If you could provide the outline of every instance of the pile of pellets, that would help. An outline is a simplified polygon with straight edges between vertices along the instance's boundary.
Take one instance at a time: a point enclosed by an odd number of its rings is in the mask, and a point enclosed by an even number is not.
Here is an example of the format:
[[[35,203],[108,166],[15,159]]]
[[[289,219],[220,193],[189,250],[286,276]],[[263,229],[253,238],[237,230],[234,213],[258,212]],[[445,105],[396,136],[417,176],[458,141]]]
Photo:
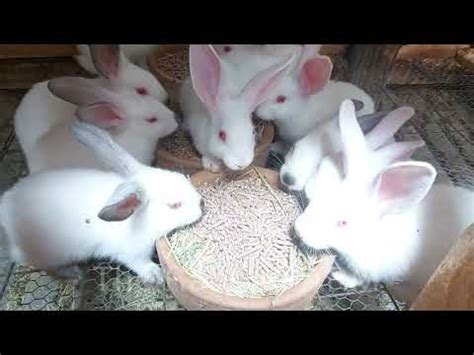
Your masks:
[[[176,260],[186,272],[209,288],[220,293],[246,298],[277,297],[303,280],[312,272],[319,261],[319,256],[307,256],[297,248],[292,239],[292,225],[302,210],[294,197],[270,186],[257,170],[253,169],[235,181],[224,177],[214,183],[201,185],[198,189],[205,201],[205,209],[203,219],[197,224],[186,229],[179,230],[167,237]]]
[[[179,83],[183,82],[189,75],[189,50],[187,47],[182,50],[176,52],[168,53],[160,57],[155,59],[155,66],[158,71],[168,78],[172,79],[174,82]]]

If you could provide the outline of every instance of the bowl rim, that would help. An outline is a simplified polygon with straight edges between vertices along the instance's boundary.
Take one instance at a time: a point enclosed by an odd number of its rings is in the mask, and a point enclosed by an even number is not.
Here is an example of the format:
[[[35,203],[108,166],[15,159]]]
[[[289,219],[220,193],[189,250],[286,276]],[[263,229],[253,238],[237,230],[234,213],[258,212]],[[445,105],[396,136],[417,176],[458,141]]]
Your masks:
[[[222,308],[255,310],[260,309],[283,308],[314,292],[313,297],[329,274],[335,259],[335,256],[326,256],[322,257],[314,269],[305,279],[276,297],[264,296],[265,297],[247,298],[219,293],[209,288],[186,272],[177,261],[172,251],[168,240],[165,236],[156,241],[156,246],[160,263],[164,267],[166,279],[171,278],[174,282],[178,282],[181,290],[185,289],[185,293],[190,295],[197,300],[202,300],[211,305],[215,305]],[[216,174],[206,171],[200,171],[191,176],[194,186],[199,186],[199,181],[206,182],[214,181],[223,175]],[[278,181],[278,172],[269,169],[258,167],[253,167],[259,172],[274,186],[275,181]],[[178,294],[174,296],[180,301]]]

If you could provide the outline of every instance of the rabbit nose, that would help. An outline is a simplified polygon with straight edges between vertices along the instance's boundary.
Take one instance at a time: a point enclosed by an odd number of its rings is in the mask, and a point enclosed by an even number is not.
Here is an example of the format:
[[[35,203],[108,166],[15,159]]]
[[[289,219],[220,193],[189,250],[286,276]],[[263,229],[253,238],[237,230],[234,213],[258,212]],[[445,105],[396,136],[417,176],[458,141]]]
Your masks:
[[[203,210],[205,206],[205,204],[204,199],[201,199],[200,203],[200,207],[202,211]]]
[[[294,184],[295,182],[295,178],[291,175],[287,173],[284,173],[281,178],[282,182],[287,186],[290,186]]]

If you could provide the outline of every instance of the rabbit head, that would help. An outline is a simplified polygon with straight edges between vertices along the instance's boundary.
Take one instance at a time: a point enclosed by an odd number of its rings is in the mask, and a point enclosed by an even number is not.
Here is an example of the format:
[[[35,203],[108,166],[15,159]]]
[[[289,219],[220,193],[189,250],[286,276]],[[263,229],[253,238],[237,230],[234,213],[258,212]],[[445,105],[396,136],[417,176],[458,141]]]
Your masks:
[[[152,98],[161,102],[165,102],[168,98],[161,85],[153,75],[149,72],[132,63],[123,52],[120,45],[89,45],[91,60],[98,74],[100,79],[104,81],[104,85],[115,86],[121,86],[135,92],[138,95]]]
[[[341,148],[339,134],[339,123],[336,116],[334,119],[320,124],[313,129],[310,133],[300,140],[299,139],[285,156],[285,161],[280,170],[280,179],[283,185],[290,190],[294,190],[298,191],[303,190],[311,176],[316,172],[319,164],[324,156],[333,152],[339,152]],[[357,118],[360,128],[366,137],[367,143],[370,150],[393,141],[393,136],[414,114],[414,110],[410,107],[401,107],[390,112],[379,112],[363,115]],[[355,106],[357,111],[357,100],[352,100]],[[404,143],[402,147],[406,147],[408,143]]]
[[[48,89],[56,96],[75,105],[82,107],[93,106],[98,114],[89,116],[100,127],[118,132],[132,132],[151,139],[157,139],[170,134],[176,130],[178,125],[174,113],[150,93],[153,93],[151,82],[140,84],[146,89],[143,93],[138,85],[141,79],[137,76],[126,74],[129,79],[124,80],[121,73],[125,72],[122,68],[128,64],[120,54],[118,46],[92,46],[91,51],[95,66],[101,75],[100,80],[77,77],[62,77],[49,80]],[[137,85],[131,84],[136,79]]]
[[[331,60],[328,56],[318,55],[321,45],[303,45],[300,51],[299,59],[292,66],[291,71],[271,94],[266,101],[261,104],[255,112],[261,118],[267,120],[277,120],[279,121],[288,120],[295,116],[295,113],[307,110],[311,104],[310,98],[324,89],[329,82],[333,67]],[[286,46],[278,46],[274,51],[280,50],[286,52],[289,50]]]
[[[192,83],[194,90],[206,108],[210,118],[208,147],[213,156],[222,160],[227,167],[232,170],[238,170],[246,168],[254,160],[255,139],[254,128],[251,118],[252,114],[256,107],[266,100],[267,96],[278,84],[284,77],[294,57],[289,58],[258,73],[240,90],[231,79],[227,68],[222,62],[214,49],[211,45],[190,45],[190,67]]]
[[[175,229],[197,221],[202,216],[202,198],[188,178],[179,173],[143,165],[136,160],[114,141],[108,132],[83,120],[87,116],[87,112],[78,113],[78,120],[74,121],[71,129],[74,137],[82,144],[91,150],[102,163],[124,178],[124,182],[118,186],[108,201],[104,201],[104,206],[101,211],[97,211],[100,219],[110,222],[124,221],[134,215],[145,216],[144,223],[156,228],[157,237],[165,235]]]
[[[339,121],[343,151],[339,154],[325,157],[321,163],[317,173],[312,176],[305,189],[309,204],[303,213],[295,222],[295,234],[305,244],[315,249],[323,249],[332,248],[342,253],[349,254],[357,249],[363,239],[374,235],[374,230],[381,219],[388,215],[407,211],[418,204],[428,193],[436,177],[436,170],[429,163],[406,160],[423,142],[400,142],[385,144],[387,136],[384,132],[390,124],[386,122],[379,129],[375,128],[371,137],[365,137],[357,123],[354,105],[349,99],[342,103],[339,115]]]

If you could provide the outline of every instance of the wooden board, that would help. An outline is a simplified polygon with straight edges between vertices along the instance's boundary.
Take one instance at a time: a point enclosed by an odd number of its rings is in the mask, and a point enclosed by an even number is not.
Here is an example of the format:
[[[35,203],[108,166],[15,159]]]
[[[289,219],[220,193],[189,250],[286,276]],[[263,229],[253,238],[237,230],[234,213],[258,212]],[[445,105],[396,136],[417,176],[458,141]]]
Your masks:
[[[463,44],[461,45],[409,45],[401,46],[398,52],[395,60],[390,70],[387,82],[389,86],[415,85],[448,86],[452,88],[461,88],[468,85],[472,85],[474,78],[472,69],[466,63],[465,56],[460,55],[471,49],[469,44]]]
[[[52,45],[44,44],[39,45],[33,44],[24,44],[8,45],[2,44],[0,47],[0,59],[11,58],[33,58],[56,57],[70,57],[78,54],[77,50],[75,45],[70,44],[60,45]]]
[[[412,306],[410,310],[474,310],[474,225],[473,223],[459,239],[432,276]]]
[[[30,59],[4,59],[0,60],[0,89],[29,89],[33,84],[56,77],[67,75],[91,77],[90,75],[77,64],[73,58],[34,58]]]
[[[434,58],[419,59],[407,60],[397,59],[391,69],[388,79],[387,85],[419,85],[442,86],[448,86],[454,88],[461,88],[464,86],[472,85],[474,78],[473,72],[468,68],[460,63],[456,58],[438,59]]]
[[[462,65],[473,72],[474,72],[474,48],[470,48],[466,49],[463,49],[458,51],[455,58]]]
[[[451,58],[455,57],[458,50],[468,48],[471,46],[469,44],[465,44],[435,45],[421,45],[413,44],[411,45],[402,45],[397,55],[397,59],[403,59],[407,60],[411,59],[430,58],[435,58],[442,59]]]

